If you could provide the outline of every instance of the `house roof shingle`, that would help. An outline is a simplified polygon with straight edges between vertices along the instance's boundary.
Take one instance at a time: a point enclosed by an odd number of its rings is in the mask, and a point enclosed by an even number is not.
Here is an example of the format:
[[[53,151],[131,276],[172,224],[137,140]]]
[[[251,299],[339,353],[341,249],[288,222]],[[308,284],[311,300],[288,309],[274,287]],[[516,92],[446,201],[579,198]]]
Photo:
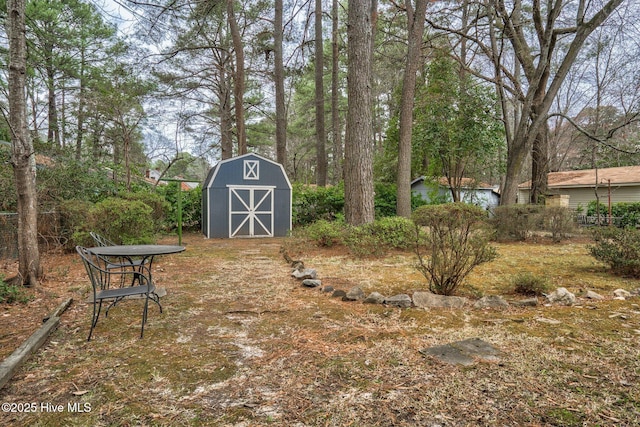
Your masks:
[[[596,181],[596,170],[598,184],[608,184],[610,179],[611,184],[620,185],[640,185],[640,166],[627,166],[621,167],[581,170],[548,173],[548,188],[575,187],[591,187],[595,185]],[[519,185],[519,188],[526,189],[531,188],[531,180]]]

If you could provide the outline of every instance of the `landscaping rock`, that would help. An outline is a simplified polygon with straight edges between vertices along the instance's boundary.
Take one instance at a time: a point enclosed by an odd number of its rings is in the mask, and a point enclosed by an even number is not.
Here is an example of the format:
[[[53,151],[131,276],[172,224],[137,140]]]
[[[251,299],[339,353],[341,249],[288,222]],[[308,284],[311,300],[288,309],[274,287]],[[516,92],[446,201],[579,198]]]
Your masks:
[[[343,298],[343,300],[348,301],[359,301],[364,299],[365,295],[363,291],[360,287],[354,287],[349,290]]]
[[[466,304],[467,300],[466,298],[453,296],[444,296],[435,294],[430,292],[420,291],[413,292],[413,303],[416,307],[425,308],[461,308]]]
[[[570,292],[564,287],[560,287],[552,293],[547,296],[547,300],[551,303],[557,303],[569,306],[575,304],[576,298],[574,294]]]
[[[343,290],[334,290],[331,297],[342,298],[346,297],[346,292]]]
[[[301,280],[308,279],[316,279],[317,277],[317,273],[315,269],[305,269],[301,271],[296,269],[290,274],[297,279]]]
[[[474,308],[481,309],[499,309],[506,308],[510,305],[500,296],[492,295],[483,297],[474,304]]]
[[[516,306],[525,307],[534,307],[538,305],[538,299],[534,297],[533,298],[529,298],[522,300],[517,300],[511,301],[511,304]]]
[[[410,296],[406,294],[400,294],[385,299],[384,302],[385,304],[402,308],[408,308],[412,306],[412,300]]]
[[[595,300],[603,300],[604,298],[603,296],[593,291],[589,290],[590,291],[587,291],[584,297],[588,299]]]
[[[473,364],[476,358],[489,361],[497,361],[501,352],[490,344],[478,338],[473,338],[464,340],[445,345],[431,347],[426,349],[420,350],[420,354],[432,356],[444,362],[454,364],[468,366]]]
[[[363,301],[363,303],[372,304],[383,304],[385,299],[385,297],[381,294],[377,292],[371,292]]]
[[[616,299],[625,299],[631,297],[632,295],[631,293],[623,289],[616,289],[613,293]]]
[[[327,285],[321,288],[322,292],[329,293],[333,292],[334,291],[334,287],[330,285]]]
[[[303,286],[313,288],[321,286],[322,283],[321,280],[315,279],[305,279],[301,282]]]

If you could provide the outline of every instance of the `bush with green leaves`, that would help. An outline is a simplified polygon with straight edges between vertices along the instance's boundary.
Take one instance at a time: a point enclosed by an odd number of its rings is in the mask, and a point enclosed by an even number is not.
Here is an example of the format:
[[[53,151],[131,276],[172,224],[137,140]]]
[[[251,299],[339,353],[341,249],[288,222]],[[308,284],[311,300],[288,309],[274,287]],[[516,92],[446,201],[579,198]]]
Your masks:
[[[161,231],[165,226],[167,214],[171,209],[171,205],[163,196],[156,192],[147,190],[145,191],[140,191],[120,194],[119,196],[125,200],[138,201],[142,202],[151,208],[151,215],[154,225],[155,231]]]
[[[622,228],[629,227],[634,227],[640,224],[640,202],[620,202],[611,204],[611,216],[617,219],[615,225]],[[599,214],[602,219],[603,224],[607,222],[607,217],[609,214],[609,207],[603,203],[598,203],[594,200],[588,203],[587,212],[587,216],[596,216]]]
[[[306,226],[295,229],[293,234],[295,238],[305,239],[321,247],[329,247],[337,245],[345,245],[351,254],[358,257],[377,255],[382,255],[393,248],[404,249],[413,245],[415,240],[415,227],[411,221],[405,218],[397,217],[387,217],[359,226],[348,226],[341,220],[332,221],[320,220]]]
[[[134,200],[128,200],[120,198],[108,198],[95,204],[90,212],[94,231],[117,243],[126,244],[139,244],[152,243],[154,240],[155,229],[154,222],[152,217],[153,209],[142,201]]]
[[[429,283],[429,288],[431,292],[442,295],[453,295],[462,284],[467,275],[478,265],[494,260],[497,256],[497,252],[489,243],[491,236],[491,230],[487,223],[487,213],[479,207],[458,202],[440,205],[429,205],[420,207],[414,211],[412,218],[417,227],[422,227],[424,231],[424,238],[419,239],[415,247],[416,254],[418,258],[418,270],[425,276]]]
[[[11,304],[15,302],[24,303],[22,304],[29,302],[32,298],[29,294],[25,292],[24,288],[14,285],[7,284],[4,280],[4,278],[0,276],[0,303]]]
[[[600,227],[593,230],[593,238],[595,243],[589,246],[589,250],[592,256],[609,266],[614,274],[627,277],[640,278],[640,230],[633,228]]]
[[[322,247],[331,247],[342,242],[342,238],[345,231],[345,225],[340,221],[335,221],[319,220],[296,230],[295,235],[311,241],[316,245]]]
[[[375,220],[373,223],[362,226],[367,232],[376,237],[380,245],[387,248],[404,249],[412,247],[415,242],[415,227],[412,221],[404,217],[392,216],[388,216]]]
[[[292,221],[294,226],[307,225],[320,220],[332,221],[343,216],[344,200],[344,185],[322,187],[310,186],[299,184],[294,184],[292,192]]]
[[[300,184],[294,184],[292,197],[293,201],[292,212],[294,226],[303,226],[319,220],[331,221],[344,218],[344,188],[343,184],[325,187],[308,186]],[[374,190],[374,206],[376,219],[396,216],[397,193],[395,184],[385,183],[375,183]],[[412,210],[427,203],[418,195],[412,195],[411,201]]]
[[[50,153],[52,159],[51,164],[38,170],[37,179],[38,201],[41,207],[45,209],[50,209],[56,206],[63,200],[78,199],[93,202],[97,202],[118,192],[111,174],[111,169],[101,166],[94,161],[79,161],[75,159],[75,153],[68,150]]]
[[[194,230],[201,230],[202,202],[202,188],[199,184],[196,188],[188,190],[180,190],[182,217],[182,225],[183,229]],[[167,229],[176,229],[178,222],[178,187],[176,182],[170,185],[162,186],[156,190],[162,195],[168,203],[169,207],[166,212],[166,218],[165,220]]]
[[[524,241],[536,230],[542,227],[543,218],[542,214],[544,207],[540,205],[517,205],[498,206],[494,210],[491,222],[494,226],[495,230],[495,237],[499,240],[513,240]]]
[[[549,281],[546,277],[537,276],[529,272],[527,272],[518,274],[512,278],[511,282],[515,293],[530,296],[541,296],[548,292],[551,286]]]

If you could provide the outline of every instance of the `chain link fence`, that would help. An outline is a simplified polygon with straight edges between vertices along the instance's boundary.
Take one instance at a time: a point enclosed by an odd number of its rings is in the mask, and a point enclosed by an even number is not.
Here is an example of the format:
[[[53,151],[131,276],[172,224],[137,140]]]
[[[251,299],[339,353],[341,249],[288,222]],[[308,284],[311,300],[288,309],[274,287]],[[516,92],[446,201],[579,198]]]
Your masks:
[[[0,260],[7,259],[18,259],[18,213],[12,213],[0,212]],[[39,246],[41,251],[44,251],[61,246],[65,243],[62,237],[59,215],[55,212],[38,213],[38,224]]]

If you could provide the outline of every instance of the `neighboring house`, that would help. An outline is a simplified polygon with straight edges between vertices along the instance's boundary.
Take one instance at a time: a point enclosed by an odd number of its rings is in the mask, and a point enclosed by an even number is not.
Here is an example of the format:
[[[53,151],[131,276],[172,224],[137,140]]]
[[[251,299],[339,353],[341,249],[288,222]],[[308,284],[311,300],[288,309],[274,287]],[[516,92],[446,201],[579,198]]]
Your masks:
[[[461,192],[461,201],[479,206],[485,209],[492,209],[499,205],[500,197],[497,187],[493,187],[487,184],[481,183],[469,178],[463,178]],[[438,179],[437,182],[433,179],[422,176],[415,179],[411,182],[412,193],[416,195],[420,195],[425,201],[433,203],[438,202],[450,202],[453,200],[447,179],[443,177]]]
[[[611,203],[626,202],[640,202],[640,166],[621,167],[557,172],[548,173],[548,188],[547,195],[559,195],[568,196],[568,207],[575,210],[580,207],[586,208],[589,202],[596,200],[596,188],[601,203],[608,204],[610,196]],[[518,185],[518,203],[525,204],[530,200],[531,181]]]
[[[161,172],[155,169],[151,169],[146,171],[145,181],[151,184],[156,185],[166,185],[170,182],[165,180],[166,179],[168,180],[170,178],[164,177],[158,182],[161,176]],[[194,181],[180,181],[181,191],[188,191],[196,188],[201,183]],[[170,180],[174,181],[184,179],[180,176],[177,177]]]

